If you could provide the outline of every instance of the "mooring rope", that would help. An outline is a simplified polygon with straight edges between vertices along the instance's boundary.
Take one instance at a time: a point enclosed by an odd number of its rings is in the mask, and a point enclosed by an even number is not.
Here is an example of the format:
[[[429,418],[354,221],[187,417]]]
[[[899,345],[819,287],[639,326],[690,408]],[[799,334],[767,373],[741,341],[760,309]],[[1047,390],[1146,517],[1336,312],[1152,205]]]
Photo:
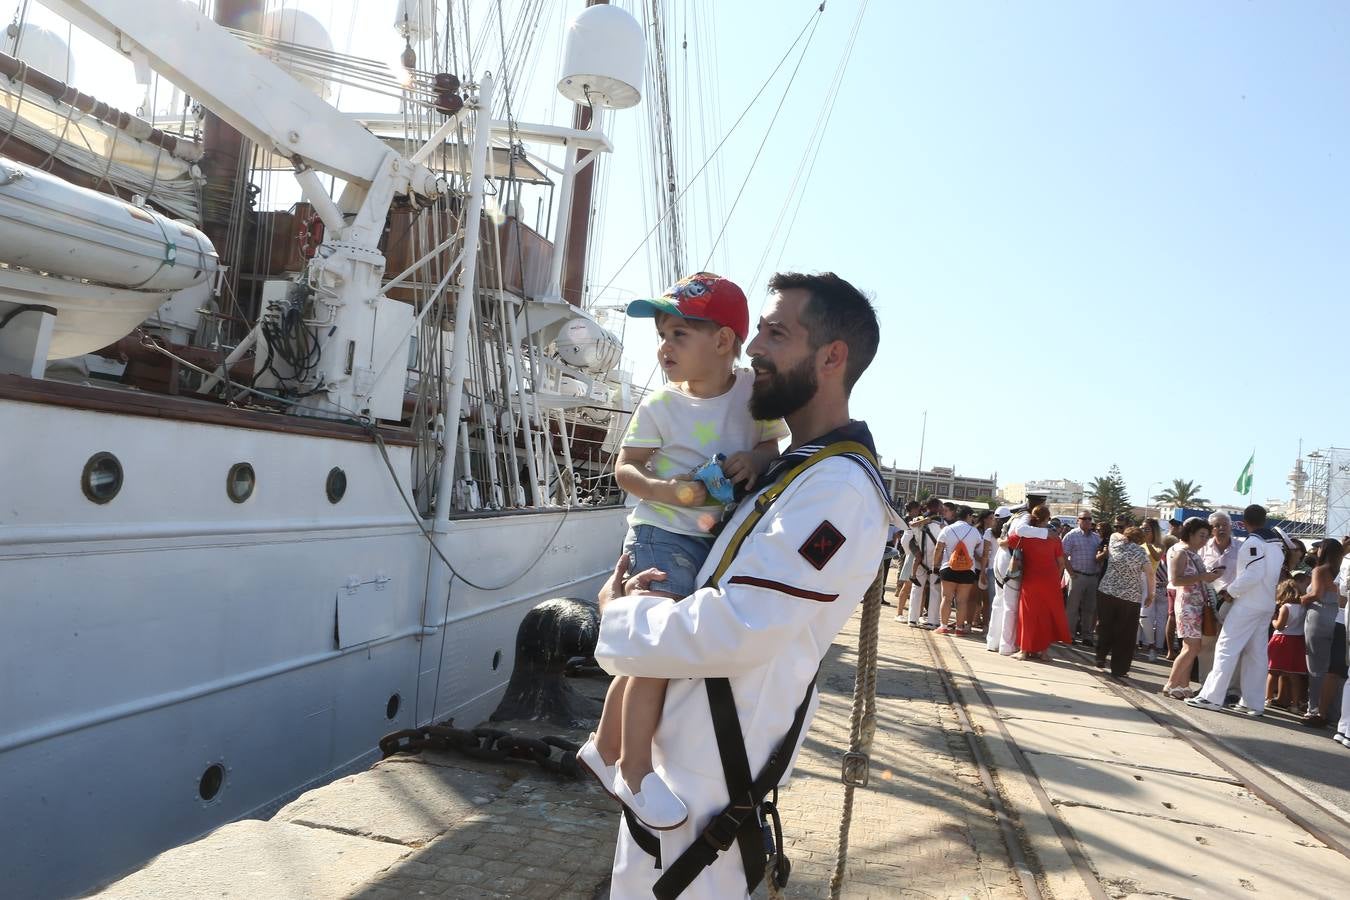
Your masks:
[[[875,732],[876,722],[875,707],[879,621],[884,585],[884,568],[879,568],[875,579],[865,595],[862,606],[850,731],[849,749],[843,760],[841,775],[845,788],[838,839],[836,862],[830,883],[830,897],[834,900],[839,898],[844,879],[855,788],[867,785],[870,760],[869,755]]]

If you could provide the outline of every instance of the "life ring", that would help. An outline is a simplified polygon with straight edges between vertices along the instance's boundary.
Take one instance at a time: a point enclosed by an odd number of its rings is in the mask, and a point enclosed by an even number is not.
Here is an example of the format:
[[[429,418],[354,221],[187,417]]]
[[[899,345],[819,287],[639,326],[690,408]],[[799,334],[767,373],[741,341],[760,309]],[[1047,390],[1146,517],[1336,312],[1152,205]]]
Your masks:
[[[312,213],[307,217],[300,219],[297,236],[301,256],[306,259],[312,258],[323,241],[325,230],[323,222],[318,213]]]

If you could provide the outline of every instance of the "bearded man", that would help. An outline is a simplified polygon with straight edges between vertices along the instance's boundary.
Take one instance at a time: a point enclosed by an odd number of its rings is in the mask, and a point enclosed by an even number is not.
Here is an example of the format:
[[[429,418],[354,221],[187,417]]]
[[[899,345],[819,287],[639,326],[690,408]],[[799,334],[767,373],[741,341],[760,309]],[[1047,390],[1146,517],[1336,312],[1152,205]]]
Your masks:
[[[764,794],[786,782],[818,701],[813,685],[823,655],[876,576],[889,526],[900,524],[876,466],[874,445],[867,424],[849,418],[849,392],[875,356],[880,336],[875,312],[865,295],[835,274],[779,273],[768,283],[771,296],[747,351],[756,374],[750,408],[755,419],[785,419],[792,442],[727,521],[696,581],[704,587],[679,600],[643,594],[662,574],[651,569],[629,578],[624,558],[599,596],[602,617],[595,659],[612,674],[671,679],[653,749],[655,767],[688,808],[688,821],[668,831],[648,832],[630,816],[621,823],[609,895],[617,900],[657,897],[728,898],[749,896],[766,871]]]

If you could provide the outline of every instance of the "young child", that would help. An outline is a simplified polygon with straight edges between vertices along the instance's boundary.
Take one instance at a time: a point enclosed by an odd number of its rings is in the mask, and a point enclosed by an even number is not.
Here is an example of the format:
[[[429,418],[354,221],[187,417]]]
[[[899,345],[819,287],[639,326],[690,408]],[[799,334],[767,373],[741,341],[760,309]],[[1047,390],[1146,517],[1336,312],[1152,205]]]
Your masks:
[[[1269,672],[1267,682],[1267,703],[1281,709],[1300,708],[1306,703],[1307,674],[1303,625],[1305,610],[1300,601],[1302,591],[1293,578],[1280,582],[1277,588],[1277,613],[1272,623],[1276,631],[1268,643]]]
[[[615,477],[621,487],[640,500],[630,517],[624,548],[633,574],[654,567],[667,575],[649,592],[679,600],[697,591],[696,577],[710,550],[722,509],[690,473],[718,453],[727,455],[721,467],[728,479],[748,490],[778,454],[778,441],[788,434],[783,421],[757,422],[748,411],[754,373],[734,367],[748,333],[749,317],[746,296],[732,281],[703,271],[680,281],[661,298],[635,301],[627,307],[628,316],[655,318],[659,337],[658,360],[670,383],[647,396],[640,405],[622,442]],[[651,745],[662,711],[666,689],[665,679],[616,677],[610,687],[597,731],[578,751],[578,759],[649,828],[663,830],[677,827],[687,819],[687,809],[652,768]]]

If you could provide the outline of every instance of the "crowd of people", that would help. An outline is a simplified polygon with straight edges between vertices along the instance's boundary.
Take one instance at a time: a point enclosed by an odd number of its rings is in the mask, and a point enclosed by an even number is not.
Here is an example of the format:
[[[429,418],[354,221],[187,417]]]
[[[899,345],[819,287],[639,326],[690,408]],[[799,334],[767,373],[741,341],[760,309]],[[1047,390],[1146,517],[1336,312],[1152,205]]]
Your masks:
[[[1044,659],[1050,645],[1080,643],[1094,651],[1096,666],[1125,681],[1135,660],[1171,663],[1162,694],[1200,709],[1224,709],[1259,718],[1269,706],[1297,715],[1308,728],[1332,727],[1335,740],[1350,749],[1350,683],[1347,679],[1346,605],[1350,584],[1350,538],[1320,540],[1310,547],[1268,524],[1265,508],[1253,504],[1242,513],[1244,537],[1237,537],[1231,517],[1222,512],[1165,522],[1119,515],[1111,522],[1095,522],[1092,513],[1080,512],[1075,525],[1053,519],[1045,497],[1032,494],[1026,506],[975,513],[968,507],[933,499],[904,507],[905,526],[891,537],[897,559],[903,558],[897,584],[897,620],[944,635],[966,635],[982,630],[987,649],[1020,659]]]

